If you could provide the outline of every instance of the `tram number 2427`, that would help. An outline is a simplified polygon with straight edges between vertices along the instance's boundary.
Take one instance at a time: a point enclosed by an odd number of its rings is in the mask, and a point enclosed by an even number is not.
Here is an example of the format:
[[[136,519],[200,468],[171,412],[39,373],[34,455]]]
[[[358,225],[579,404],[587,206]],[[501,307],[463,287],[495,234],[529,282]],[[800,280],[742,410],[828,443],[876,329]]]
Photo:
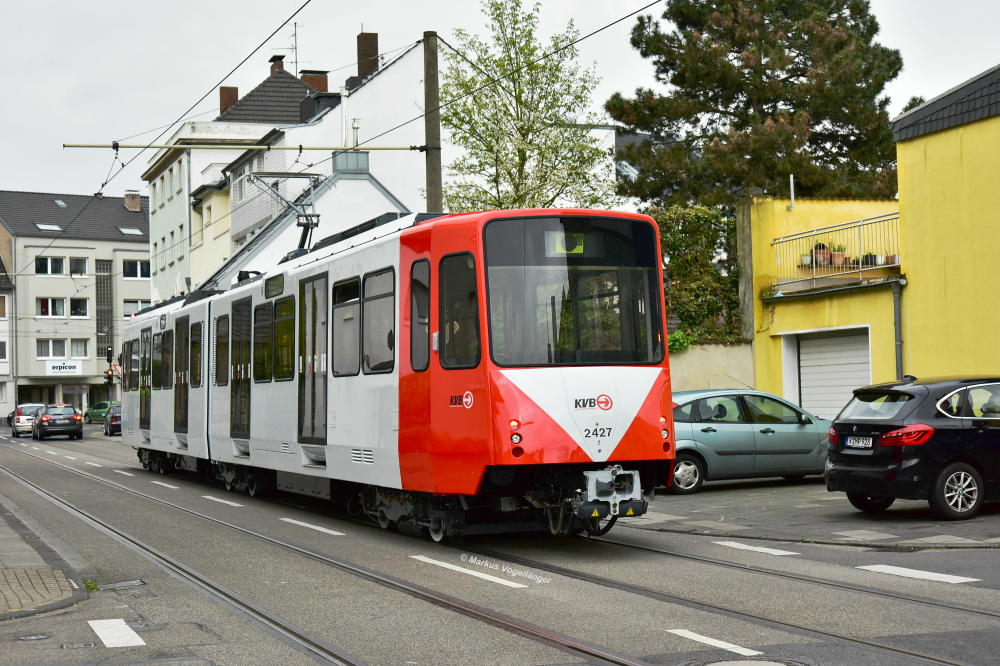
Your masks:
[[[584,434],[585,438],[603,438],[611,436],[612,428],[610,427],[597,427],[593,428],[584,429]]]

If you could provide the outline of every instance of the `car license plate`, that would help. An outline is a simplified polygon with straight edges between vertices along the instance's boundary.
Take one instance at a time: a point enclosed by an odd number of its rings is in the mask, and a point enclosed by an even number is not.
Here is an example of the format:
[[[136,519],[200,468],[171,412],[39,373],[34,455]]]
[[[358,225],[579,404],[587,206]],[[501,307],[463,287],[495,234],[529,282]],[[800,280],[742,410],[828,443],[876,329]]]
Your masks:
[[[54,421],[57,424],[67,424],[69,421],[66,419],[58,419]]]
[[[846,446],[853,448],[865,448],[869,449],[872,448],[873,442],[873,438],[871,437],[848,436],[846,440]]]

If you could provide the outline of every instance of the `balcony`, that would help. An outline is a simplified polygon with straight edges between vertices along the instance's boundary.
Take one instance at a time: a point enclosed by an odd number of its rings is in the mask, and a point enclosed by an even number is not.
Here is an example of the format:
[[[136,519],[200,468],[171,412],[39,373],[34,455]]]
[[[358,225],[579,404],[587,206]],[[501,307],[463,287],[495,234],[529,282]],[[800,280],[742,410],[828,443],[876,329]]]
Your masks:
[[[776,279],[773,285],[773,293],[783,293],[881,281],[900,275],[899,234],[899,214],[896,212],[795,233],[777,238],[772,243],[776,259]]]

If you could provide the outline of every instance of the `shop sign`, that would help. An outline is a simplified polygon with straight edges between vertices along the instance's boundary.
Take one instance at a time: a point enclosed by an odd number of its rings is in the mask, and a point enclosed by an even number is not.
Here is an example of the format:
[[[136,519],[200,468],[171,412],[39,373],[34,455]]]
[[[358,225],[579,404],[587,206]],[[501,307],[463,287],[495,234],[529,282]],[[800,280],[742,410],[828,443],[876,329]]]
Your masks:
[[[76,360],[48,360],[46,363],[46,375],[51,376],[79,375],[83,374],[82,365],[82,361]]]

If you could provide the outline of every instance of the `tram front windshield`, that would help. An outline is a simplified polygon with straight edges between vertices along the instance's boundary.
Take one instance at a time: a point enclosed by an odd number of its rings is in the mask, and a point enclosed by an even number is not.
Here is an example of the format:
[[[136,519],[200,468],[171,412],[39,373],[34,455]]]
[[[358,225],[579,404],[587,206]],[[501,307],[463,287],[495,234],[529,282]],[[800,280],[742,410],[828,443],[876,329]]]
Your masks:
[[[663,342],[660,308],[661,292],[655,239],[656,229],[645,221],[589,217],[500,219],[489,222],[484,231],[491,351],[494,362],[502,366],[653,364],[663,360]]]

